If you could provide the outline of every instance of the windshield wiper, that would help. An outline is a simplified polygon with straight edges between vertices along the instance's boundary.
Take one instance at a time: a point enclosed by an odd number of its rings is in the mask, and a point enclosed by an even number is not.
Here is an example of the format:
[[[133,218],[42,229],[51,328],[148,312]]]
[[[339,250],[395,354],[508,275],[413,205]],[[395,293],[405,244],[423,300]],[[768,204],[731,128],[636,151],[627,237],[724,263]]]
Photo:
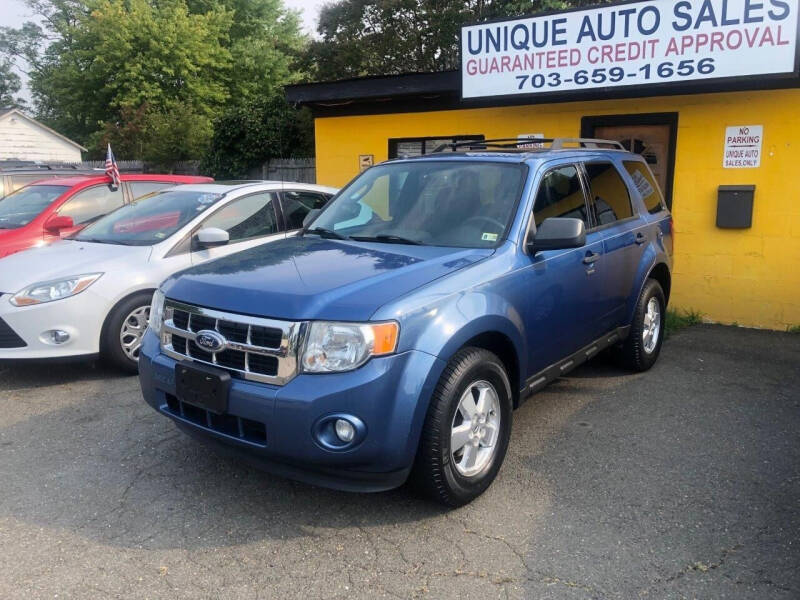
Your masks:
[[[330,238],[342,240],[349,239],[349,238],[338,233],[333,230],[325,228],[319,227],[314,227],[314,228],[306,230],[305,233],[309,233],[316,234],[324,238]]]
[[[350,239],[358,241],[389,243],[413,245],[422,245],[422,242],[400,236],[388,234],[380,234],[373,236],[351,236]]]

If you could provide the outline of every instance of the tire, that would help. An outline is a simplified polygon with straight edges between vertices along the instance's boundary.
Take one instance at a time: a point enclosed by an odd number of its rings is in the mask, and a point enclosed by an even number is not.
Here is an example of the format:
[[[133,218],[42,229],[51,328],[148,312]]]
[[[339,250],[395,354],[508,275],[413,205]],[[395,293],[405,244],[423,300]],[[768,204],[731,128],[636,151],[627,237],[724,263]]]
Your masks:
[[[435,501],[453,507],[465,505],[484,492],[494,480],[504,460],[510,436],[513,410],[511,388],[504,365],[497,356],[487,350],[476,348],[463,348],[451,359],[444,371],[433,393],[425,421],[411,479],[418,489]],[[465,409],[471,406],[481,411],[485,419],[465,420]],[[460,448],[450,449],[454,442],[467,441]],[[475,435],[479,436],[476,447]],[[469,405],[470,397],[475,403]]]
[[[141,339],[147,326],[147,320],[152,299],[153,292],[140,292],[129,297],[118,303],[109,314],[104,325],[101,337],[101,358],[114,367],[131,374],[138,374],[138,351],[141,344]],[[130,344],[127,349],[123,347],[123,336]],[[127,325],[126,335],[123,335],[123,328]],[[133,339],[138,333],[138,339]]]
[[[665,324],[666,303],[664,293],[659,283],[653,279],[648,279],[643,288],[635,309],[628,337],[623,344],[617,351],[617,358],[621,365],[632,370],[642,372],[651,368],[657,360],[663,343]],[[657,324],[653,322],[654,314],[659,319]]]

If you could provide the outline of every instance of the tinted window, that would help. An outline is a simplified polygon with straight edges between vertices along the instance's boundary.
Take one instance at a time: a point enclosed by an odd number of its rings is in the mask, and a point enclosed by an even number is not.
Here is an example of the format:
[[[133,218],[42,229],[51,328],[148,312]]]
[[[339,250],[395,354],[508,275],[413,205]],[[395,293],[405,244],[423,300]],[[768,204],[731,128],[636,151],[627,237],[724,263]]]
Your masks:
[[[129,183],[132,197],[135,200],[152,194],[163,189],[174,186],[175,183],[138,181]]]
[[[123,196],[121,188],[112,189],[107,185],[99,185],[80,191],[63,205],[58,211],[59,215],[72,217],[76,225],[90,222],[113,211],[123,205]]]
[[[610,163],[586,163],[585,167],[590,187],[592,201],[591,205],[595,215],[595,221],[598,226],[604,225],[631,217],[633,213],[628,188],[614,165]]]
[[[67,186],[34,185],[23,188],[3,198],[0,202],[0,229],[12,229],[21,227],[28,224],[44,210],[57,198],[68,190]]]
[[[302,191],[290,191],[283,194],[283,207],[287,228],[289,230],[297,229],[302,227],[303,220],[310,210],[315,209],[321,209],[330,197],[322,194]]]
[[[193,191],[175,191],[162,192],[127,205],[87,226],[75,237],[80,240],[133,245],[151,245],[164,240],[214,205],[222,196],[221,194]]]
[[[242,241],[276,233],[278,229],[274,207],[275,195],[271,193],[261,193],[248,196],[234,201],[222,208],[203,223],[202,228],[211,227],[223,229],[229,233],[231,242]]]
[[[633,180],[635,186],[642,198],[646,208],[650,214],[656,214],[665,208],[663,197],[656,181],[649,167],[644,163],[636,161],[625,161],[624,165]]]
[[[587,228],[590,226],[587,214],[585,199],[577,169],[574,165],[568,165],[548,171],[542,178],[534,204],[534,219],[537,226],[547,218],[575,218],[583,220]]]
[[[327,206],[312,227],[332,230],[341,235],[351,237],[356,241],[392,243],[401,243],[405,240],[427,245],[459,247],[493,247],[503,238],[521,193],[526,171],[524,166],[512,163],[459,161],[455,162],[434,160],[383,164],[365,171],[334,200]]]

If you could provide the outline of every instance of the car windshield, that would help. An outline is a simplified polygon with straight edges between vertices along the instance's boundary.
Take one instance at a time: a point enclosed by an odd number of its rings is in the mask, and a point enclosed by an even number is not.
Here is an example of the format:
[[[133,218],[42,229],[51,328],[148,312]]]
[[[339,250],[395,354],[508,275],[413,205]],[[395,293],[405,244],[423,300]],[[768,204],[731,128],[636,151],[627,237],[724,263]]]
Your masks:
[[[504,238],[525,181],[525,166],[518,164],[495,162],[431,161],[389,163],[369,169],[351,183],[310,225],[307,233],[325,236],[383,243],[402,243],[473,248],[492,247]]]
[[[144,197],[105,216],[85,228],[72,238],[81,241],[129,245],[153,245],[166,239],[220,200],[223,194],[195,191],[170,190]]]
[[[0,229],[14,229],[22,227],[28,224],[40,214],[57,198],[70,188],[66,186],[52,185],[32,185],[18,190],[0,200]]]

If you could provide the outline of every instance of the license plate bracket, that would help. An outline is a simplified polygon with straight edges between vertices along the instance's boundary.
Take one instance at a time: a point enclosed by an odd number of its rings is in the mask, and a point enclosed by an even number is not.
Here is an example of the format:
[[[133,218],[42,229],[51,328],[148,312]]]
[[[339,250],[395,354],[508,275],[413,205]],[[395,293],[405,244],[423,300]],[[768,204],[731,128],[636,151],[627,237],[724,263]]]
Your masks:
[[[177,398],[181,401],[217,414],[224,414],[227,410],[231,378],[229,373],[223,370],[190,362],[180,362],[175,365],[175,386]]]

